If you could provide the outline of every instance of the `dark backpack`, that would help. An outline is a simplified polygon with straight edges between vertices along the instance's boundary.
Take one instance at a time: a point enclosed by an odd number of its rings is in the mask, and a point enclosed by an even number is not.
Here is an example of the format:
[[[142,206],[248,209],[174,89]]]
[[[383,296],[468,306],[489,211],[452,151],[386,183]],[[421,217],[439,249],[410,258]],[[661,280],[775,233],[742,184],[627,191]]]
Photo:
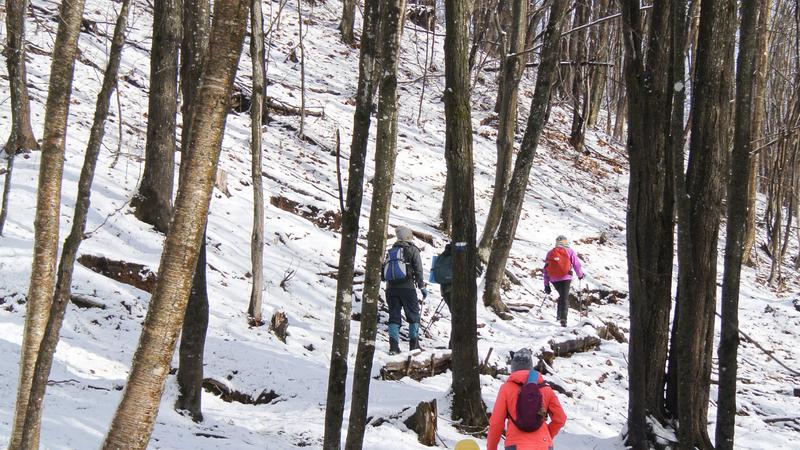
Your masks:
[[[433,282],[440,284],[452,284],[453,275],[452,258],[451,252],[446,250],[438,256],[432,269],[433,277]]]
[[[546,260],[546,268],[548,276],[552,278],[559,278],[571,273],[571,262],[568,251],[565,247],[557,246],[548,253]]]
[[[544,387],[544,383],[537,383],[539,375],[537,371],[530,369],[527,382],[521,386],[518,396],[516,406],[516,420],[509,414],[508,416],[517,428],[524,432],[532,432],[538,430],[545,422],[547,413],[544,407],[543,398],[541,388]]]
[[[395,245],[388,250],[383,265],[382,276],[383,280],[392,283],[402,282],[408,279],[410,274],[407,263],[405,259],[404,247]]]

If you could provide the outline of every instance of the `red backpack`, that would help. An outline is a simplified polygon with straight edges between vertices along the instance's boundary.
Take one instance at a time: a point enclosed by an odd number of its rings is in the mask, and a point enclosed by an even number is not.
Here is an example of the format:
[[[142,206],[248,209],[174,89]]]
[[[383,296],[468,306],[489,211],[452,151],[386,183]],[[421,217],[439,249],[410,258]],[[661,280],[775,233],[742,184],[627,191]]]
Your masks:
[[[527,382],[521,386],[518,396],[516,406],[516,420],[509,413],[508,417],[514,424],[519,429],[524,432],[532,432],[538,430],[545,422],[547,413],[544,407],[543,398],[541,390],[545,383],[537,384],[539,373],[531,368]]]
[[[548,276],[552,278],[556,278],[563,277],[571,273],[571,262],[568,251],[565,247],[557,246],[548,253],[546,260],[546,268]]]

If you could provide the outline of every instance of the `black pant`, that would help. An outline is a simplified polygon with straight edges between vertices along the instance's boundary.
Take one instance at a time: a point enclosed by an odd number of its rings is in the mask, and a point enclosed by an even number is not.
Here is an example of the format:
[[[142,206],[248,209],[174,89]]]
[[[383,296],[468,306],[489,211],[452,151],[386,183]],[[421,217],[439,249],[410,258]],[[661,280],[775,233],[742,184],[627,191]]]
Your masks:
[[[557,320],[562,321],[567,321],[567,316],[569,304],[569,296],[571,280],[564,280],[562,281],[557,281],[552,283],[559,295],[557,307]]]
[[[394,288],[390,287],[386,289],[386,296],[389,309],[389,323],[402,325],[401,311],[404,310],[406,318],[409,324],[420,322],[420,310],[416,290],[407,288]]]

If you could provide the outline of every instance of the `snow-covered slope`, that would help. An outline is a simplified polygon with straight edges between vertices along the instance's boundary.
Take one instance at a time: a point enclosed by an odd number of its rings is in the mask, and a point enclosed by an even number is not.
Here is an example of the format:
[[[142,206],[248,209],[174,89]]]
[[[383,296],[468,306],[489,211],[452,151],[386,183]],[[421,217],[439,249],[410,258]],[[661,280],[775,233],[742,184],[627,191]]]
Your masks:
[[[267,390],[279,395],[273,402],[256,406],[225,402],[213,394],[203,394],[204,422],[197,424],[173,411],[177,388],[170,376],[151,443],[153,449],[280,449],[321,446],[332,322],[339,234],[266,202],[265,316],[284,310],[290,323],[286,344],[261,327],[249,327],[245,313],[250,291],[249,241],[252,217],[248,114],[229,116],[220,164],[227,173],[228,196],[215,189],[208,229],[210,325],[206,347],[206,375],[255,397]],[[595,326],[612,321],[627,331],[627,299],[591,306],[583,317],[571,309],[569,328],[556,327],[554,301],[541,293],[541,260],[557,234],[569,235],[590,276],[575,288],[627,291],[624,230],[627,171],[623,147],[597,131],[586,136],[591,155],[576,154],[565,142],[571,115],[557,104],[541,142],[509,268],[523,283],[504,292],[507,302],[535,304],[529,312],[517,312],[513,321],[502,321],[479,305],[479,354],[491,365],[505,366],[508,351],[528,346],[537,352],[553,339],[595,334]],[[150,296],[146,292],[112,281],[78,264],[72,291],[101,300],[106,309],[69,308],[45,401],[42,441],[46,449],[97,449],[120,398]],[[275,115],[264,133],[265,196],[291,200],[316,213],[338,210],[334,133],[340,130],[345,177],[357,74],[358,50],[341,45],[338,35],[339,2],[301,3],[306,23],[306,106],[325,115],[305,118],[306,140],[298,139],[299,117]],[[113,107],[95,182],[87,238],[80,252],[144,264],[156,271],[164,237],[136,220],[128,206],[141,176],[145,138],[151,19],[148,1],[136,1],[132,12],[130,44],[125,47],[119,86],[121,111]],[[403,38],[397,171],[390,225],[404,224],[433,236],[433,245],[418,241],[427,264],[447,240],[436,228],[445,178],[442,39],[437,37],[433,67],[419,113],[425,34],[408,28]],[[623,449],[620,436],[626,420],[627,384],[626,344],[604,339],[597,350],[556,359],[550,376],[571,394],[559,396],[570,420],[556,440],[559,449]],[[0,242],[0,445],[6,445],[11,428],[32,249],[36,181],[40,155],[34,152],[16,160],[6,231]],[[783,449],[800,447],[797,422],[766,423],[763,419],[796,414],[798,404],[790,389],[798,381],[749,343],[742,343],[737,444],[742,448]],[[97,22],[97,32],[82,32],[69,124],[62,207],[62,237],[70,226],[78,175],[117,7],[114,2],[88,0],[86,17]],[[421,400],[439,400],[439,436],[447,448],[462,437],[449,421],[449,373],[422,380],[372,381],[369,416],[386,420],[367,427],[366,449],[424,448],[399,419]],[[764,264],[744,271],[741,328],[791,367],[800,368],[794,354],[800,339],[800,315],[790,304],[799,287],[795,271],[781,294],[764,286]],[[473,110],[477,216],[480,227],[488,209],[494,175],[496,120],[490,112],[496,90],[489,75],[476,81]],[[297,43],[297,2],[288,3],[273,26],[268,67],[268,95],[290,105],[300,105],[300,66],[288,57]],[[32,0],[35,18],[28,21],[30,95],[35,134],[41,136],[57,1]],[[433,322],[422,347],[445,352],[450,324],[446,308],[443,319]],[[387,360],[386,311],[382,311],[375,373]],[[486,375],[481,377],[483,398],[490,408],[502,381]],[[522,83],[521,134],[532,92],[532,71]],[[10,127],[9,100],[0,101],[0,138],[5,139]],[[249,92],[249,57],[244,54],[236,84]],[[423,309],[423,327],[429,322],[440,299],[436,288]],[[366,183],[362,225],[366,227],[372,187]],[[278,16],[279,2],[265,2],[265,15]],[[350,342],[356,342],[360,324],[354,320]],[[365,250],[360,246],[357,265],[363,270]],[[8,93],[8,80],[0,79],[0,92]],[[366,172],[369,179],[375,170],[371,158]],[[118,163],[112,167],[116,150],[122,151]]]

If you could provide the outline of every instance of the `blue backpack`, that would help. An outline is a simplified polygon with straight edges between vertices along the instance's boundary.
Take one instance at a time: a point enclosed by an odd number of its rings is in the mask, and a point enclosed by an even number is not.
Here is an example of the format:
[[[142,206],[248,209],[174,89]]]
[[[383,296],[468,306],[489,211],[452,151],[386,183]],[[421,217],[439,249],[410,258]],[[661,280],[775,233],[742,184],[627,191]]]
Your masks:
[[[545,385],[537,383],[539,374],[536,370],[530,369],[527,382],[521,387],[518,396],[516,406],[516,420],[509,413],[508,417],[519,430],[526,432],[532,432],[538,430],[545,422],[547,413],[544,407],[541,388]]]
[[[401,282],[407,280],[409,277],[409,272],[405,258],[403,246],[394,246],[388,250],[384,263],[382,273],[383,280],[389,282]]]

